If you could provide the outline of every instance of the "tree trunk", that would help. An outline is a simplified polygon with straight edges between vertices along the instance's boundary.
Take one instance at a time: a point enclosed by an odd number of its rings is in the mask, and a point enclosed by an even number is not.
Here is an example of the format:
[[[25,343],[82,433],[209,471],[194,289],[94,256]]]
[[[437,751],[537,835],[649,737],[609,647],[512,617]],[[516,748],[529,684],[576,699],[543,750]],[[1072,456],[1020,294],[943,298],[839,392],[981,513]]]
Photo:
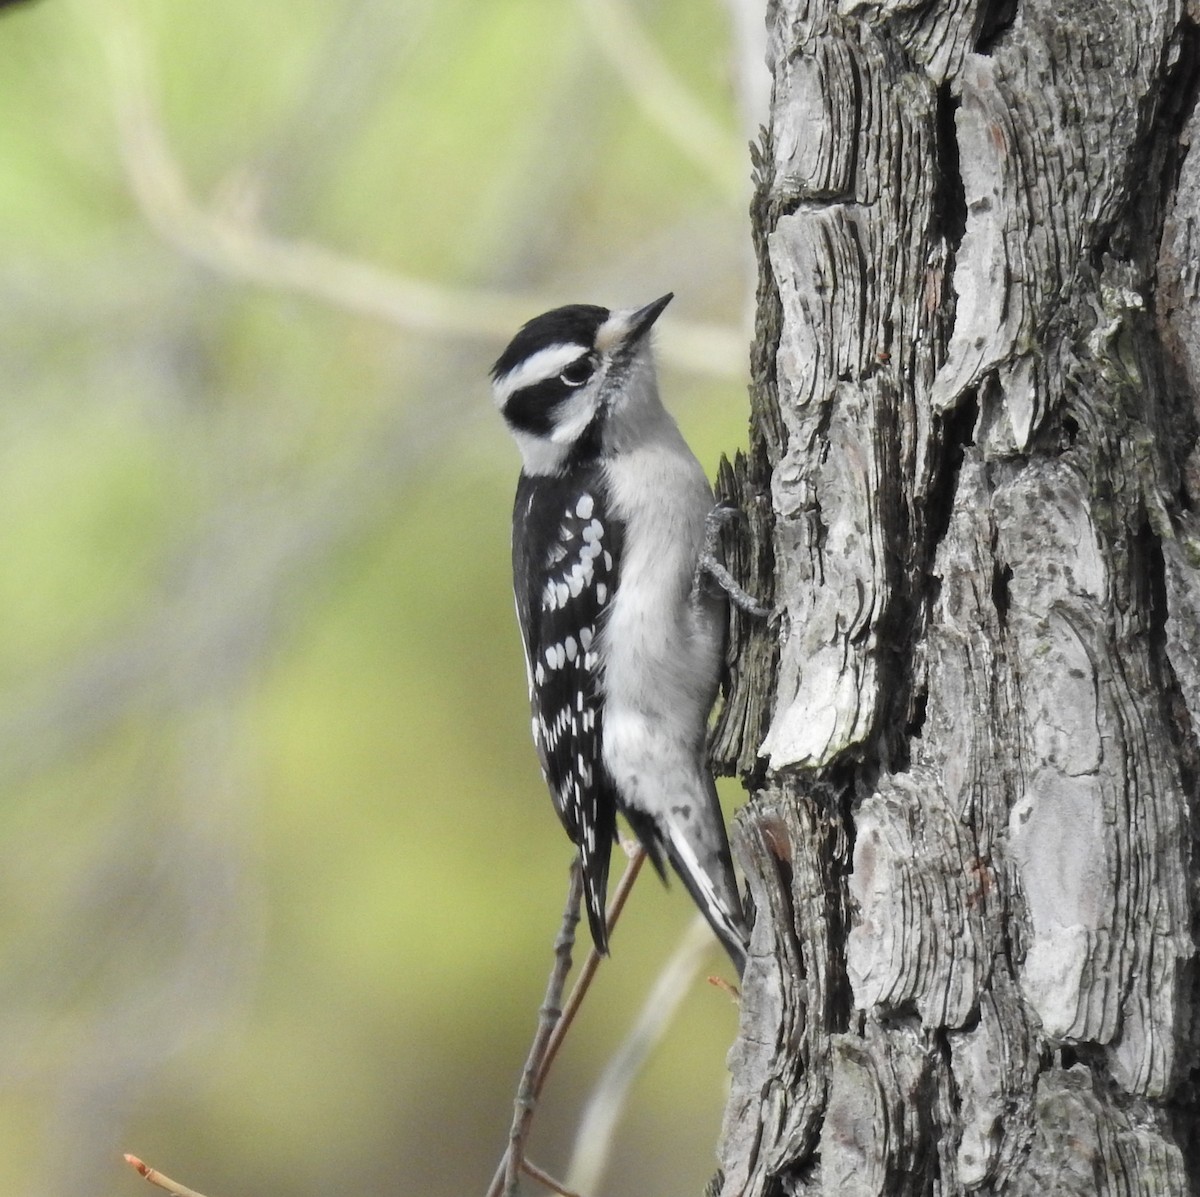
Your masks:
[[[1195,799],[1200,756],[1200,455],[1195,451],[1200,360],[1200,148],[1187,158],[1200,43],[1184,3],[1167,0],[777,0],[768,7],[773,114],[759,154],[755,216],[760,278],[752,450],[720,482],[751,513],[749,546],[730,556],[763,594],[772,582],[781,623],[735,629],[736,673],[716,741],[720,759],[752,779],[754,796],[735,822],[734,843],[756,910],[721,1153],[724,1194],[1182,1194],[1200,1192],[1195,926],[1199,877]]]

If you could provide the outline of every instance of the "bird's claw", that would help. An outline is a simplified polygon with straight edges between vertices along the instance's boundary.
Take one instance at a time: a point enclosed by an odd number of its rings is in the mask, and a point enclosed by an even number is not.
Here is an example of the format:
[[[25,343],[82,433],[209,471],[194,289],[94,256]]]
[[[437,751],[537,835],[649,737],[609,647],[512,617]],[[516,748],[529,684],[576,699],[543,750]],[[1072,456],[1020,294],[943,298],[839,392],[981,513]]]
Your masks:
[[[745,513],[737,506],[727,501],[722,501],[714,506],[706,516],[704,545],[697,563],[695,582],[697,586],[703,576],[707,576],[725,592],[731,602],[740,610],[757,618],[768,618],[772,613],[770,608],[761,604],[738,584],[720,559],[718,552],[718,544],[721,532],[726,525],[735,520],[746,520]]]

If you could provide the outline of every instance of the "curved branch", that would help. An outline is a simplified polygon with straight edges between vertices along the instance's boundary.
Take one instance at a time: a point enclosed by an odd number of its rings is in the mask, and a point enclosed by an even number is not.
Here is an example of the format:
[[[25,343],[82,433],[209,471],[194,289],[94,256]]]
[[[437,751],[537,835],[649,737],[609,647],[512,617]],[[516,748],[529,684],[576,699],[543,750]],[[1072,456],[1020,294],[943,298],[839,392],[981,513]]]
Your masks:
[[[134,199],[147,222],[170,246],[219,274],[266,287],[305,295],[335,307],[425,335],[502,341],[531,314],[556,306],[557,299],[447,286],[397,273],[311,242],[281,238],[258,226],[245,200],[246,188],[231,188],[225,203],[204,205],[194,198],[167,138],[155,102],[150,69],[135,24],[114,6],[101,31],[108,54],[120,151]],[[663,358],[677,368],[718,377],[743,378],[747,346],[742,331],[728,327],[675,320],[664,325],[659,343]]]
[[[604,1170],[611,1154],[614,1134],[634,1080],[672,1023],[705,961],[711,956],[715,941],[706,921],[699,914],[692,921],[674,952],[661,971],[628,1035],[610,1060],[589,1098],[576,1133],[574,1150],[564,1183],[568,1189],[581,1193],[599,1192]]]
[[[725,196],[739,201],[745,191],[747,156],[741,143],[712,118],[670,66],[624,0],[584,0],[578,6],[599,47],[643,114],[707,175]]]

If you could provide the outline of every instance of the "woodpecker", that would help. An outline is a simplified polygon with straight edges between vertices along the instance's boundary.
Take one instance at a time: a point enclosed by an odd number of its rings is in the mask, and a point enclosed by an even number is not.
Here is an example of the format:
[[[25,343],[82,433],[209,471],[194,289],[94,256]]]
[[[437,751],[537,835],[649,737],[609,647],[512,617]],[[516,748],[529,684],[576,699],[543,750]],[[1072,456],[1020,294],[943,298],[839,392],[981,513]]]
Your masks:
[[[716,554],[718,527],[735,511],[715,506],[708,478],[660,400],[649,332],[673,296],[668,294],[640,308],[615,310],[589,304],[560,307],[526,322],[496,362],[491,372],[495,402],[519,448],[522,460],[513,513],[512,555],[515,598],[527,669],[534,743],[555,809],[580,858],[586,913],[595,947],[607,954],[606,889],[618,811],[624,816],[663,879],[668,860],[741,973],[748,936],[716,789],[706,755],[706,723],[717,691],[727,624],[727,593],[746,609],[763,613],[722,568]]]

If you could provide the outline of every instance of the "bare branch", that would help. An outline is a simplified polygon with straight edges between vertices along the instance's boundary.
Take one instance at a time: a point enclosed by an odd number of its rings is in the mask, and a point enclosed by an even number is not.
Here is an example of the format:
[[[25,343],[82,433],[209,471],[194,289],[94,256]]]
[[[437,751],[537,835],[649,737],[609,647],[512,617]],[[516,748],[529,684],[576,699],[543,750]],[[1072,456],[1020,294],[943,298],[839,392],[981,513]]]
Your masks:
[[[578,5],[598,45],[644,115],[689,158],[706,173],[724,195],[737,201],[745,192],[746,156],[743,145],[713,118],[678,77],[624,0],[586,0]]]
[[[756,141],[760,129],[770,121],[771,74],[766,64],[767,32],[761,0],[725,0],[730,22],[732,71],[743,135],[748,143]]]
[[[552,1176],[526,1158],[520,1167],[526,1174],[562,1197],[578,1197],[580,1196],[564,1186]]]
[[[592,947],[572,991],[548,1037],[533,1076],[533,1082],[528,1094],[523,1093],[534,1053],[531,1049],[518,1094],[518,1117],[522,1115],[521,1104],[523,1099],[528,1100],[530,1117],[559,1050],[581,1006],[603,957]],[[639,846],[634,849],[606,911],[606,922],[610,933],[614,930],[646,858],[645,851]],[[515,1170],[521,1167],[521,1155],[512,1149],[517,1140],[510,1135],[510,1143],[487,1190],[487,1197],[506,1197],[515,1190]],[[573,867],[571,888],[562,931],[556,944],[556,963],[551,978],[552,987],[560,963],[559,948],[574,897],[574,917],[577,922],[579,895],[575,888],[580,878],[577,863]],[[543,1004],[543,1014],[551,1002]],[[539,1023],[539,1038],[543,1030]],[[548,985],[548,999],[552,988]],[[524,1134],[519,1145],[523,1147]]]
[[[510,1197],[516,1193],[527,1138],[540,1086],[538,1080],[551,1036],[563,1013],[561,1003],[567,975],[570,969],[576,929],[579,920],[582,891],[582,873],[579,857],[572,858],[568,894],[561,927],[554,946],[555,959],[539,1015],[538,1028],[523,1070],[514,1104],[514,1117],[510,1132],[504,1175],[504,1195]]]
[[[195,200],[167,139],[154,97],[156,92],[137,27],[115,3],[101,30],[108,56],[121,154],[134,198],[147,221],[168,244],[217,273],[272,289],[290,291],[354,313],[426,335],[501,340],[532,313],[555,306],[554,298],[450,287],[396,273],[313,243],[278,237],[256,225],[251,210],[255,205],[244,186],[226,188],[222,204],[205,206]],[[746,343],[740,329],[674,320],[664,324],[660,345],[663,358],[679,369],[721,377],[742,377],[745,372]]]
[[[200,1193],[177,1182],[145,1164],[142,1160],[132,1154],[126,1153],[123,1157],[135,1170],[149,1182],[174,1197],[204,1197]]]
[[[685,997],[691,992],[701,967],[710,956],[715,942],[704,917],[695,916],[677,948],[661,971],[643,1006],[636,1022],[602,1074],[586,1106],[576,1134],[574,1150],[566,1181],[568,1188],[585,1193],[597,1192],[611,1153],[614,1133],[634,1080],[676,1016]]]
[[[593,947],[582,966],[579,977],[563,1010],[563,1016],[548,1046],[538,1088],[539,1093],[560,1048],[584,999],[603,957]],[[614,930],[646,858],[644,849],[636,846],[609,905],[606,917],[607,926],[610,933]]]

